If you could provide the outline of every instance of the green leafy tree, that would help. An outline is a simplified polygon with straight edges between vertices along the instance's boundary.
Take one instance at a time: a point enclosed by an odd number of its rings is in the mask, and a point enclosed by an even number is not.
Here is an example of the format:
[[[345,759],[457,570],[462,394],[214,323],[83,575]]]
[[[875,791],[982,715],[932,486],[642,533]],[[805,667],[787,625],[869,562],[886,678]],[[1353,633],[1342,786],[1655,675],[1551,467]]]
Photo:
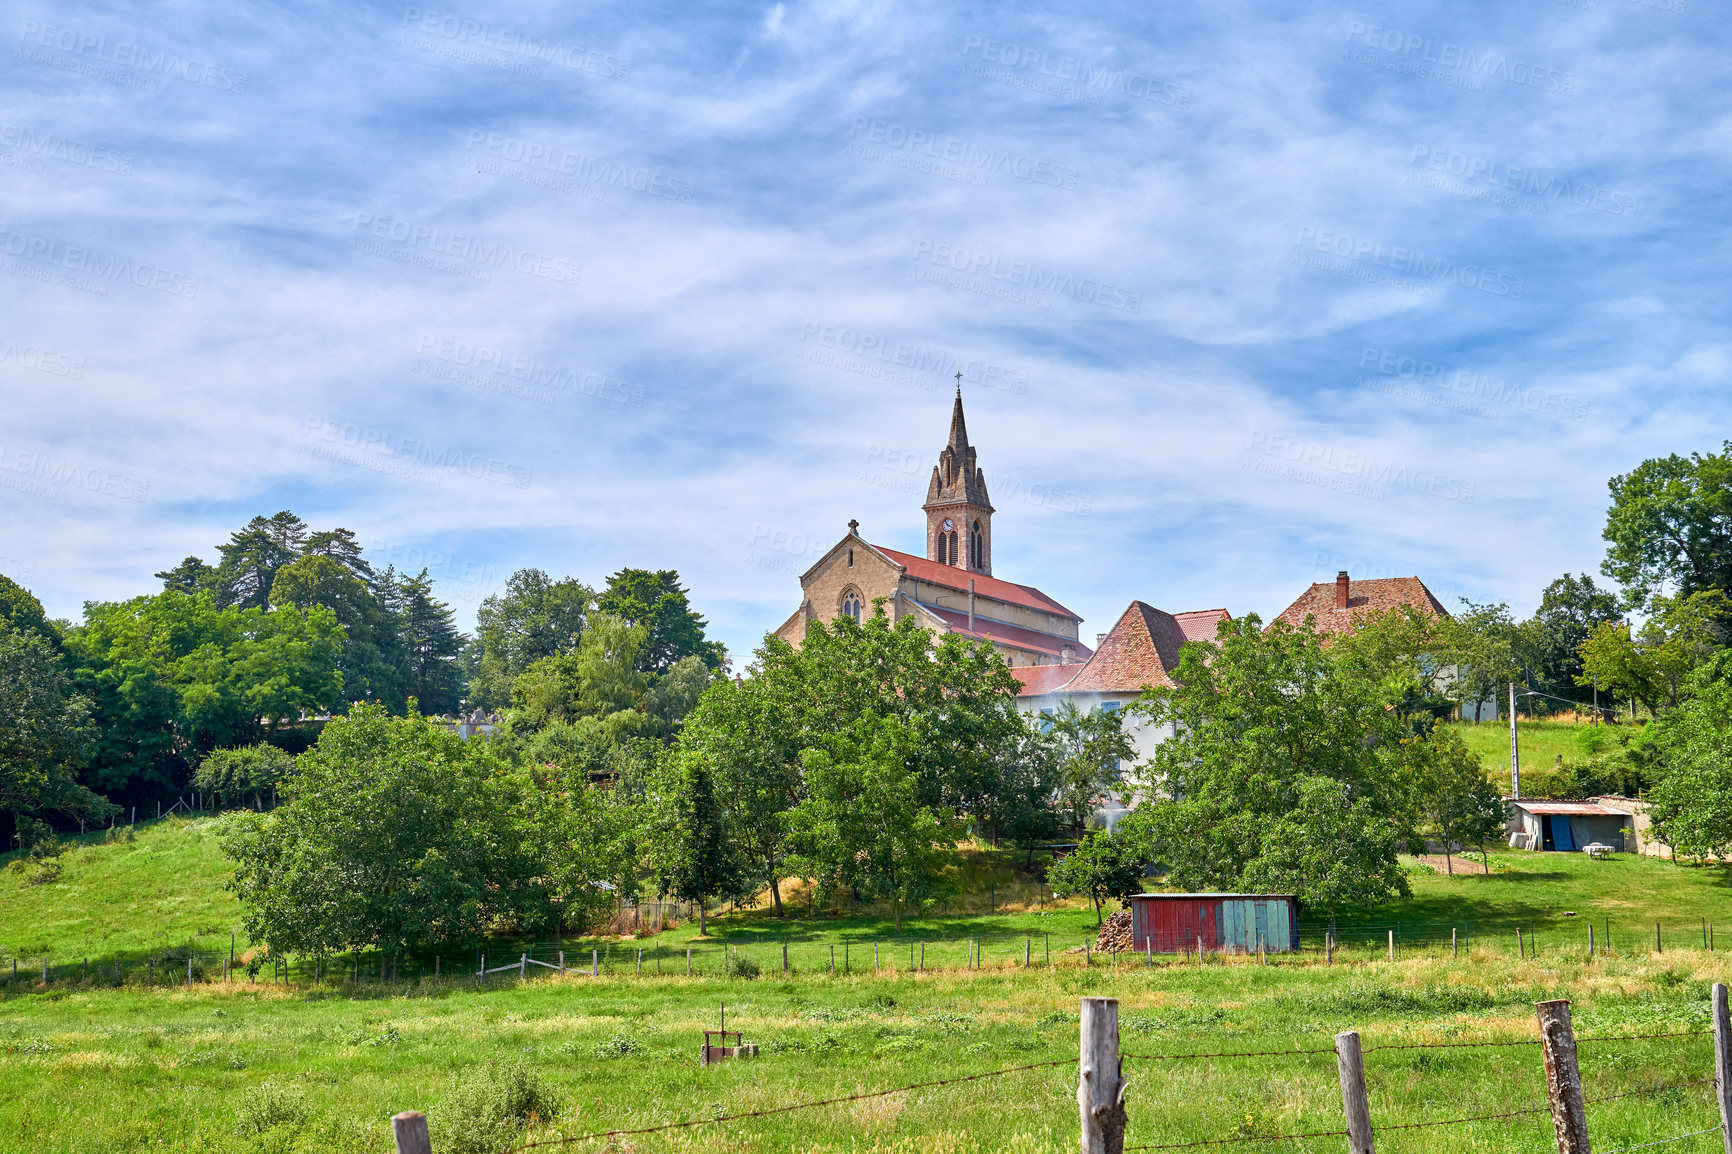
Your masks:
[[[1609,485],[1612,501],[1603,535],[1609,546],[1601,571],[1618,582],[1634,608],[1645,608],[1653,597],[1665,591],[1683,597],[1713,589],[1732,592],[1732,441],[1718,454],[1675,455],[1645,460],[1631,473],[1611,478]]]
[[[1585,678],[1579,650],[1599,626],[1618,623],[1623,618],[1616,593],[1598,588],[1590,575],[1584,573],[1578,577],[1567,572],[1546,587],[1539,608],[1531,619],[1521,624],[1519,647],[1531,685],[1545,693],[1582,702],[1592,702],[1591,677]]]
[[[740,893],[744,871],[730,836],[730,828],[709,770],[700,762],[687,759],[670,765],[652,802],[650,840],[656,883],[660,895],[698,904],[700,915],[700,936],[707,936],[707,907],[713,899]]]
[[[1678,852],[1697,857],[1732,855],[1732,651],[1721,650],[1690,674],[1680,707],[1660,720],[1655,733],[1662,768],[1659,780],[1649,792],[1650,814],[1657,834]]]
[[[531,664],[512,684],[513,722],[530,730],[587,717],[599,718],[617,735],[639,734],[646,726],[647,715],[641,711],[648,680],[639,670],[639,658],[646,640],[645,630],[610,615],[593,612],[575,651],[542,658]]]
[[[1580,684],[1595,678],[1601,687],[1625,692],[1648,708],[1652,715],[1677,706],[1687,677],[1707,660],[1724,641],[1725,624],[1732,615],[1732,599],[1716,588],[1676,597],[1659,596],[1650,600],[1651,614],[1638,631],[1621,622],[1604,622],[1595,627],[1579,648],[1582,670],[1576,677]]]
[[[1332,919],[1343,909],[1363,908],[1410,892],[1397,860],[1397,830],[1366,797],[1355,797],[1349,783],[1332,777],[1302,777],[1293,782],[1294,807],[1274,817],[1259,841],[1259,855],[1248,862],[1242,878],[1246,889],[1297,894],[1305,905],[1328,912]]]
[[[1083,712],[1067,699],[1042,720],[1058,756],[1058,810],[1073,828],[1082,829],[1100,802],[1114,798],[1123,785],[1122,763],[1134,757],[1136,750],[1128,734],[1123,731],[1123,713],[1116,709],[1097,709]]]
[[[456,627],[449,606],[435,598],[426,568],[417,575],[395,579],[393,608],[400,651],[400,684],[407,697],[416,700],[420,711],[435,714],[452,714],[459,710],[466,682],[459,660],[465,639]]]
[[[1397,708],[1412,684],[1348,645],[1327,655],[1309,621],[1297,629],[1279,621],[1265,631],[1254,614],[1223,626],[1214,644],[1183,646],[1173,688],[1148,692],[1137,706],[1155,724],[1177,727],[1139,770],[1152,852],[1169,867],[1169,880],[1194,889],[1242,889],[1283,879],[1279,888],[1312,895],[1331,909],[1346,898],[1367,903],[1404,893],[1394,847],[1417,839],[1416,781],[1424,728]],[[1328,848],[1351,836],[1351,869],[1345,872],[1329,863]],[[1348,890],[1352,876],[1364,882]]]
[[[793,865],[805,876],[814,880],[819,900],[825,901],[845,888],[891,903],[899,934],[904,911],[923,909],[944,891],[944,874],[961,831],[956,818],[922,802],[920,780],[912,765],[919,732],[900,719],[866,716],[822,747],[803,750],[806,794],[788,814]]]
[[[471,941],[496,930],[536,933],[560,926],[581,930],[610,911],[613,899],[594,883],[604,872],[589,791],[570,793],[552,779],[514,768],[485,740],[464,741],[447,729],[416,715],[392,717],[379,705],[361,705],[330,723],[281,786],[283,804],[268,814],[238,814],[223,847],[237,865],[230,887],[243,902],[248,933],[277,953],[323,954],[370,946],[394,953],[434,944]]]
[[[349,701],[379,701],[400,711],[406,699],[393,652],[396,642],[394,617],[380,600],[372,586],[336,557],[323,554],[308,554],[280,567],[275,574],[269,600],[274,607],[291,606],[305,611],[319,605],[329,610],[345,633],[337,667],[343,678],[345,699]],[[387,594],[395,593],[393,585],[386,585]]]
[[[55,815],[88,823],[104,819],[119,809],[80,784],[77,774],[92,748],[88,702],[74,693],[55,646],[40,635],[0,624],[0,735],[0,810],[17,822],[29,815]]]
[[[91,701],[97,739],[87,780],[101,791],[133,790],[134,796],[171,794],[210,749],[258,742],[275,728],[306,713],[331,709],[342,701],[342,679],[337,663],[344,632],[328,609],[219,609],[210,593],[165,592],[122,603],[87,603],[84,624],[69,632],[67,642],[76,690]]]
[[[595,598],[593,589],[573,579],[554,581],[544,572],[533,568],[516,571],[508,581],[505,593],[484,598],[478,612],[474,676],[469,687],[469,701],[488,709],[503,708],[511,703],[513,683],[531,664],[543,658],[575,652],[582,637],[586,618]]]
[[[217,579],[216,570],[197,556],[188,556],[177,567],[155,573],[154,576],[161,580],[165,590],[189,594],[213,589]]]
[[[1453,853],[1470,844],[1483,852],[1487,841],[1496,839],[1505,827],[1506,805],[1486,776],[1481,763],[1464,746],[1458,734],[1444,729],[1428,745],[1429,762],[1421,771],[1421,794],[1424,813],[1446,854],[1446,871],[1453,875]],[[1489,859],[1485,861],[1486,870],[1489,874]]]
[[[19,633],[36,635],[49,642],[58,651],[62,642],[61,629],[46,617],[45,611],[37,598],[26,589],[0,574],[0,629],[10,629]]]
[[[1092,901],[1097,917],[1097,925],[1101,924],[1104,903],[1113,899],[1125,900],[1144,889],[1144,857],[1132,838],[1115,836],[1105,831],[1090,831],[1077,849],[1051,867],[1046,878],[1057,896],[1084,895]]]
[[[599,609],[645,630],[646,642],[639,656],[639,671],[646,674],[662,674],[684,657],[699,657],[711,671],[720,669],[726,654],[723,645],[705,639],[706,620],[690,608],[686,590],[679,584],[678,572],[624,569],[610,576],[605,590],[596,598]]]
[[[786,678],[760,676],[747,680],[718,679],[705,690],[693,712],[687,716],[672,758],[677,764],[702,767],[712,778],[719,802],[727,814],[730,832],[746,871],[753,881],[769,886],[775,915],[783,916],[780,882],[787,864],[788,812],[799,800],[803,787],[799,733],[785,724],[797,706],[783,697],[792,686]]]
[[[205,757],[195,773],[193,783],[196,788],[219,799],[219,804],[231,804],[251,796],[255,808],[263,809],[265,800],[272,797],[294,767],[294,758],[286,751],[267,742],[255,745],[215,750]]]
[[[268,605],[277,571],[301,557],[307,534],[306,523],[285,509],[268,518],[256,516],[241,530],[231,535],[229,542],[217,547],[222,558],[211,581],[219,606],[263,609]]]

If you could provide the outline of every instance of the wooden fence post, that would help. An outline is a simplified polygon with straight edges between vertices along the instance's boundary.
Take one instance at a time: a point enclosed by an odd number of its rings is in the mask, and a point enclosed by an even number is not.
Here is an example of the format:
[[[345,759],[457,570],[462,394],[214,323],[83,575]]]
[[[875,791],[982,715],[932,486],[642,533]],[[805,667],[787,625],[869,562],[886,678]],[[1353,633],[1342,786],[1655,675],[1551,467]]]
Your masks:
[[[592,961],[591,976],[599,976],[599,953],[598,949],[592,949]]]
[[[640,977],[642,973],[642,966],[643,950],[639,947],[636,952],[636,972]]]
[[[1350,1031],[1335,1035],[1335,1042],[1345,1121],[1349,1139],[1349,1154],[1374,1154],[1374,1140],[1370,1117],[1359,1035]]]
[[[1517,926],[1516,933],[1518,944],[1518,958],[1525,959],[1525,945],[1521,928]]]
[[[426,1116],[421,1112],[410,1111],[396,1114],[392,1119],[397,1154],[432,1154]]]
[[[1335,943],[1333,931],[1326,931],[1325,947],[1326,953],[1326,966],[1332,966],[1334,949]],[[1201,960],[1201,951],[1199,942],[1199,960]]]
[[[1395,935],[1393,930],[1388,930],[1388,959],[1393,962],[1396,956],[1395,939]]]
[[[880,968],[879,943],[875,941],[873,946],[874,966],[874,973],[876,974]]]
[[[1081,1119],[1081,1154],[1122,1154],[1126,1126],[1125,1089],[1119,1052],[1118,1025],[1118,1000],[1114,998],[1082,998],[1080,1010],[1080,1039],[1078,1099]]]
[[[782,952],[782,970],[785,974],[789,972],[789,968],[788,945],[786,941],[782,944],[781,954]]]
[[[1458,931],[1456,927],[1452,927],[1452,957],[1459,958],[1459,944]]]
[[[520,953],[520,981],[526,977],[527,957],[527,953]]]
[[[1575,1041],[1572,1028],[1568,999],[1536,1002],[1548,1093],[1559,1154],[1589,1154],[1590,1148]]]
[[[1661,926],[1659,922],[1655,923],[1655,952],[1659,953],[1663,952],[1661,937]]]
[[[1031,961],[1032,942],[1031,938],[1025,938],[1025,953],[1024,968],[1029,969]]]
[[[1715,1044],[1715,1092],[1720,1114],[1723,1146],[1726,1154],[1732,1154],[1732,1017],[1728,1010],[1728,990],[1724,983],[1715,983],[1712,988],[1712,1002]]]
[[[1594,928],[1591,923],[1588,926],[1588,955],[1591,961],[1595,954],[1595,947]]]
[[[688,946],[686,953],[686,970],[687,976],[691,976],[692,970],[692,949]]]

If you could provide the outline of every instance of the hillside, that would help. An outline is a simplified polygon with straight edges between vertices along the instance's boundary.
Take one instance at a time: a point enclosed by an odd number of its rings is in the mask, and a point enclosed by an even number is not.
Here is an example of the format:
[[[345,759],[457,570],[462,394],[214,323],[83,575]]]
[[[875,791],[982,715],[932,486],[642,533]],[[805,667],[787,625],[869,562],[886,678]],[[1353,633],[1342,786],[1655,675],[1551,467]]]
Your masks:
[[[222,887],[231,870],[216,842],[222,818],[155,822],[138,827],[135,840],[103,845],[96,834],[65,852],[60,880],[33,885],[23,864],[0,869],[0,964],[48,956],[59,964],[90,958],[131,963],[175,949],[227,950],[230,931],[240,933],[241,909]],[[1504,850],[1492,854],[1493,874],[1458,858],[1455,877],[1443,876],[1406,858],[1412,897],[1340,923],[1342,939],[1378,938],[1398,927],[1404,941],[1448,939],[1451,925],[1512,936],[1515,926],[1569,940],[1584,936],[1590,919],[1604,934],[1609,917],[1616,941],[1651,935],[1655,921],[1665,924],[1668,935],[1697,935],[1705,919],[1732,936],[1732,889],[1723,866],[1694,867],[1627,855],[1596,863],[1579,854],[1538,854]],[[1019,887],[1005,856],[976,848],[964,856],[968,896],[930,916],[905,919],[903,937],[927,940],[1031,936],[1074,945],[1093,933],[1094,911],[1079,901],[1041,903],[1026,880]],[[711,941],[749,946],[791,939],[805,944],[800,952],[820,957],[823,943],[897,939],[888,910],[813,915],[797,891],[787,893],[789,917],[773,919],[764,903],[750,910],[715,910],[708,920]],[[613,943],[619,957],[636,948],[682,950],[699,937],[696,921]],[[1320,918],[1308,911],[1301,920],[1308,945],[1323,926]],[[518,942],[499,942],[487,947],[495,955],[513,956]],[[566,946],[582,950],[589,944],[567,939]]]

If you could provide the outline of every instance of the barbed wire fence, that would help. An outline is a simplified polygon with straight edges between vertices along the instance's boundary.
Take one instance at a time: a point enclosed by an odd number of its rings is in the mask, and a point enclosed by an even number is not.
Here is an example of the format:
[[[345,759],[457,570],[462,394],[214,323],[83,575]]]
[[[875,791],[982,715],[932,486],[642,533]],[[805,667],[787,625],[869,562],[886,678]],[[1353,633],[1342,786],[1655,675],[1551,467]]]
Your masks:
[[[1568,999],[1547,1000],[1535,1004],[1538,1029],[1534,1038],[1362,1045],[1357,1031],[1338,1033],[1330,1047],[1145,1054],[1120,1050],[1117,999],[1085,997],[1080,1000],[1079,1054],[1077,1059],[1080,1148],[1083,1154],[1122,1154],[1132,1151],[1259,1145],[1344,1136],[1350,1154],[1374,1154],[1375,1135],[1381,1133],[1461,1126],[1550,1113],[1559,1154],[1591,1154],[1586,1109],[1589,1105],[1713,1086],[1720,1125],[1601,1152],[1617,1154],[1675,1143],[1719,1132],[1723,1149],[1732,1152],[1732,1021],[1726,985],[1715,982],[1711,993],[1712,1029],[1633,1035],[1574,1036]],[[1343,1127],[1272,1134],[1249,1134],[1175,1142],[1124,1144],[1132,1105],[1127,1103],[1124,1060],[1160,1063],[1326,1055],[1335,1056],[1342,1099]],[[1494,1047],[1539,1046],[1547,1085],[1547,1104],[1485,1114],[1372,1123],[1363,1056],[1380,1052]],[[1714,1037],[1714,1069],[1706,1076],[1593,1096],[1585,1095],[1577,1054],[1578,1044],[1617,1043],[1708,1036]],[[512,1148],[511,1154],[542,1148],[600,1142],[736,1123],[1069,1065],[1068,1058],[1012,1066],[983,1072],[732,1114],[542,1138]],[[427,1117],[416,1110],[392,1117],[397,1154],[432,1154]]]

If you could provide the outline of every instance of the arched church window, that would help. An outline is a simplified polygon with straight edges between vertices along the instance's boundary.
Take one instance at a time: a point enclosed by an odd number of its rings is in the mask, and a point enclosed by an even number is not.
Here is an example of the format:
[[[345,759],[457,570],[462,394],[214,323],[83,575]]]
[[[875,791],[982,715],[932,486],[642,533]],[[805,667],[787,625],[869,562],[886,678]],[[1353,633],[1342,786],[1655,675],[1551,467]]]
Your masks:
[[[971,545],[972,563],[975,568],[984,568],[984,540],[981,523],[977,520],[972,525]]]
[[[939,564],[948,564],[947,547],[948,540],[947,535],[943,533],[938,533],[936,541],[936,559]]]
[[[843,614],[851,618],[857,622],[861,619],[863,603],[859,592],[853,589],[849,589],[844,593],[841,604],[841,610]]]
[[[952,564],[960,564],[961,560],[956,532],[953,531],[948,534],[949,552]]]

